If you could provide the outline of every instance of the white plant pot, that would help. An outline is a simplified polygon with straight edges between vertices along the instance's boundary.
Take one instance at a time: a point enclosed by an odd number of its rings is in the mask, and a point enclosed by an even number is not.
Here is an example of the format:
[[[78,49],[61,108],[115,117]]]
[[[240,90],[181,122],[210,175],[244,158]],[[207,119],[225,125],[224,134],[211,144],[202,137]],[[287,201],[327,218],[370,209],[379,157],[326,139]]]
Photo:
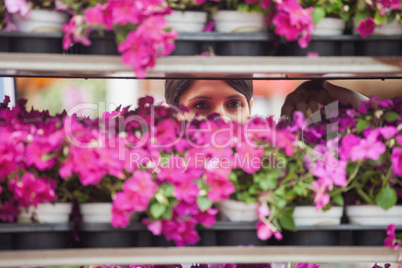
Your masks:
[[[112,205],[111,201],[110,203],[104,202],[106,203],[84,203],[80,204],[80,210],[82,217],[82,222],[87,223],[109,223],[111,222],[112,214]]]
[[[19,13],[12,14],[12,19],[15,24],[20,32],[29,33],[57,32],[62,32],[62,25],[68,22],[68,14],[60,12],[47,10],[32,10],[26,17],[22,17]]]
[[[387,225],[391,224],[402,225],[402,206],[395,206],[387,210],[385,210],[380,207],[376,205],[356,205],[352,206],[346,206],[346,214],[349,219],[350,223],[354,224],[367,225]]]
[[[397,22],[399,21],[395,20],[391,23],[386,23],[378,27],[376,27],[373,34],[376,35],[383,35],[387,36],[398,35],[402,35],[402,24],[401,24]]]
[[[169,26],[176,30],[178,32],[202,32],[206,25],[207,19],[207,13],[200,11],[175,11],[170,14],[165,16],[165,18]]]
[[[257,212],[258,206],[257,202],[249,204],[243,202],[232,200],[227,200],[216,204],[219,211],[219,220],[226,221],[240,222],[241,221],[257,221],[258,219]]]
[[[264,22],[264,15],[262,14],[242,12],[236,11],[223,10],[219,11],[213,15],[213,19],[215,22],[215,31],[218,32],[234,33],[235,32],[263,32],[267,28]]]
[[[339,225],[341,221],[341,218],[343,214],[343,207],[331,207],[331,209],[325,211],[319,210],[318,212],[314,206],[301,206],[295,208],[293,214],[293,218],[296,226],[302,226],[325,225]]]
[[[312,35],[315,36],[331,36],[342,35],[346,25],[346,23],[343,19],[339,18],[323,18],[315,25],[315,29],[312,31]]]
[[[29,208],[25,208],[19,207],[19,214],[17,218],[17,222],[22,223],[29,223],[37,221],[41,223],[65,223],[69,221],[69,217],[71,213],[72,207],[72,203],[54,203],[56,204],[48,203],[38,204],[36,210],[32,204]]]

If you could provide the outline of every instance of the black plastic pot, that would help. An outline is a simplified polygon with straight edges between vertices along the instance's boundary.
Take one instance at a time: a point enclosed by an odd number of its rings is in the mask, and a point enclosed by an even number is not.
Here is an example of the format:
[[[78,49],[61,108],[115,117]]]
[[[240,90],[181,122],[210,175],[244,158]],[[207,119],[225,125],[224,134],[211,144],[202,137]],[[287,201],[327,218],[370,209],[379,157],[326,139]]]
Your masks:
[[[369,36],[365,38],[359,38],[355,43],[355,54],[359,56],[402,56],[402,36]]]
[[[80,239],[79,246],[86,248],[96,248],[119,247],[136,247],[138,238],[138,227],[137,225],[122,229],[120,228],[114,228],[111,224],[107,223],[82,223],[79,228],[80,232],[79,233]]]
[[[322,245],[323,246],[336,246],[340,244],[340,237],[339,233],[335,231],[325,230],[321,231],[315,230],[309,231],[285,232],[283,234],[283,239],[282,243],[286,245],[295,245],[318,246]]]
[[[119,55],[119,53],[117,49],[117,46],[114,33],[113,32],[107,31],[102,34],[102,35],[97,32],[92,32],[89,36],[90,41],[91,39],[91,45],[89,46],[85,46],[80,44],[79,53],[81,54],[85,54],[108,55]]]
[[[8,33],[2,32],[0,32],[0,52],[9,52],[10,48],[9,47],[10,40],[9,42],[10,36],[9,38]]]
[[[62,53],[63,51],[62,45],[63,35],[62,33],[7,33],[9,37],[9,52],[30,53]]]
[[[15,250],[36,249],[55,249],[68,248],[72,247],[73,242],[72,225],[68,223],[53,224],[29,223],[26,224],[19,223],[15,224],[1,224],[2,233],[1,235],[7,234],[11,236],[11,248]],[[10,237],[6,238],[10,240]]]

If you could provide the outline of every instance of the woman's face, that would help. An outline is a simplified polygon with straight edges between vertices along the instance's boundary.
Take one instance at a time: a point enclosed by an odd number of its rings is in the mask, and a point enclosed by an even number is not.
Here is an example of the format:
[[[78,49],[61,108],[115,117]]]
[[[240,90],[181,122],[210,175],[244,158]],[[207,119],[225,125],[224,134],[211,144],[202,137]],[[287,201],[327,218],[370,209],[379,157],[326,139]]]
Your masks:
[[[246,97],[242,94],[234,89],[224,81],[218,80],[196,80],[194,84],[180,97],[179,103],[189,109],[189,113],[185,113],[185,120],[191,120],[198,112],[201,118],[203,118],[212,113],[219,113],[224,120],[229,121],[229,120],[241,123],[245,123],[250,115],[250,109]]]

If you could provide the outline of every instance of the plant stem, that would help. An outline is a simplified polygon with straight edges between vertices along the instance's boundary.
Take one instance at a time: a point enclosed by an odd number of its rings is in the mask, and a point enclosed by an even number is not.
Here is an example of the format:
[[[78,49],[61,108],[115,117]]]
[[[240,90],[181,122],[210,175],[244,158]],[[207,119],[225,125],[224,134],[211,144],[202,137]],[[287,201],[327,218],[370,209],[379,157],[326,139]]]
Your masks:
[[[347,185],[351,183],[351,181],[355,178],[357,174],[359,169],[363,162],[363,159],[360,159],[357,163],[357,164],[353,172],[349,177],[347,181]]]
[[[388,170],[384,180],[382,184],[382,188],[383,188],[388,184],[389,180],[392,170],[392,166],[391,164]]]
[[[365,202],[369,204],[373,204],[374,203],[370,197],[360,188],[356,188],[356,190],[358,194]]]

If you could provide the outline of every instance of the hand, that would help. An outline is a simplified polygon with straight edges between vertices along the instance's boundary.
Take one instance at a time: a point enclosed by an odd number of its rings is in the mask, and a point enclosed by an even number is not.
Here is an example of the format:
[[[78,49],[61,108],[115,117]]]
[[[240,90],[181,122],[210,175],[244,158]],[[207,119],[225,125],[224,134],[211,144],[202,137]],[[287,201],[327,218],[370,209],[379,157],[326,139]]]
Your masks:
[[[292,119],[293,114],[296,110],[301,111],[307,116],[308,112],[313,113],[320,108],[319,105],[324,106],[332,102],[334,100],[331,96],[327,91],[324,86],[326,81],[320,79],[318,80],[313,80],[304,82],[300,85],[291,93],[287,96],[281,110],[281,115],[286,117]]]
[[[282,107],[281,115],[291,119],[293,115],[294,111],[298,110],[303,112],[305,116],[310,115],[323,106],[325,106],[332,102],[337,101],[345,105],[350,105],[357,109],[360,107],[360,102],[368,100],[368,98],[358,93],[342,87],[332,84],[325,80],[319,79],[304,82],[286,97],[284,105]]]

